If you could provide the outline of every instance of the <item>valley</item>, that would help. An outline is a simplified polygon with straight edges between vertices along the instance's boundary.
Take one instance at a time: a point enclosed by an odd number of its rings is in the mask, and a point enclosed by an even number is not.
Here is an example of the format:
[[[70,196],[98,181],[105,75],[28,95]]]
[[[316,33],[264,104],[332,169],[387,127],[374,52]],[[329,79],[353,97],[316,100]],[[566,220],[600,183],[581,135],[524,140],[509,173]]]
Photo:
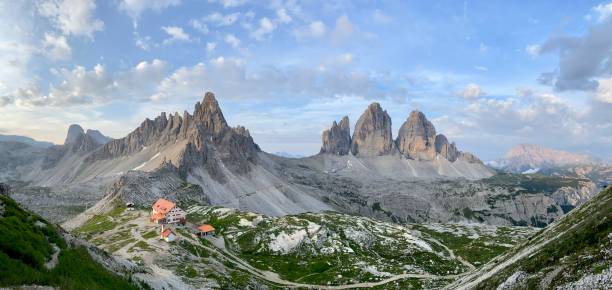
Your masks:
[[[301,158],[281,157],[262,151],[244,127],[228,125],[213,93],[206,93],[203,100],[195,105],[193,113],[160,115],[152,120],[148,119],[124,138],[111,140],[96,130],[85,130],[76,124],[69,127],[65,144],[42,148],[1,142],[1,157],[9,161],[0,170],[12,190],[11,197],[27,208],[62,227],[95,252],[107,253],[106,262],[109,270],[141,287],[160,289],[277,289],[295,288],[340,289],[365,288],[398,289],[441,289],[468,279],[539,236],[588,203],[601,188],[601,174],[546,174],[552,170],[526,174],[492,169],[470,153],[461,151],[443,135],[437,133],[433,124],[419,111],[410,112],[396,139],[392,138],[389,117],[377,102],[369,105],[357,122],[352,137],[348,116],[322,134],[321,153]],[[151,205],[161,198],[170,200],[186,210],[186,225],[168,225],[173,240],[162,240],[162,228],[150,220]],[[215,230],[215,236],[200,237],[195,229],[199,224],[210,224]]]

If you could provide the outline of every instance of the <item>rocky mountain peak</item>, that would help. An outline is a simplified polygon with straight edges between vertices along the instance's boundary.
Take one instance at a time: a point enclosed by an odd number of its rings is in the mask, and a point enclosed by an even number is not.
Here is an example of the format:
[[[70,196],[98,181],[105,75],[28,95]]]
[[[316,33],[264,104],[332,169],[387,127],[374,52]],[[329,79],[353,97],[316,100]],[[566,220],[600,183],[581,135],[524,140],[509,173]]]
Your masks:
[[[351,140],[349,122],[348,116],[344,116],[341,121],[339,125],[335,120],[330,129],[326,130],[322,133],[322,142],[323,144],[320,152],[325,153],[341,155],[346,155],[349,153],[351,146]]]
[[[448,141],[445,135],[441,134],[437,134],[435,138],[435,149],[436,153],[437,153],[448,160],[452,162],[456,161],[460,154],[460,152],[458,151],[454,142],[450,143]]]
[[[433,160],[436,155],[435,141],[436,137],[436,131],[434,126],[425,116],[422,112],[416,110],[411,112],[408,118],[400,128],[396,142],[397,147],[402,155],[407,158],[419,160]]]
[[[77,138],[81,135],[85,133],[83,129],[80,125],[76,124],[73,124],[69,126],[67,135],[64,143],[65,145],[69,144],[74,143]]]
[[[212,92],[207,92],[204,97],[202,103],[198,102],[195,106],[194,115],[194,121],[199,123],[203,125],[209,132],[213,134],[217,134],[229,127],[225,119],[218,103],[215,96]]]
[[[84,134],[89,136],[98,143],[101,144],[106,144],[109,140],[110,142],[111,138],[104,135],[98,130],[87,129],[86,133]]]
[[[352,155],[369,156],[376,156],[394,153],[394,144],[392,139],[391,126],[391,119],[387,112],[383,110],[379,103],[375,102],[370,104],[357,121],[352,139],[351,148]]]

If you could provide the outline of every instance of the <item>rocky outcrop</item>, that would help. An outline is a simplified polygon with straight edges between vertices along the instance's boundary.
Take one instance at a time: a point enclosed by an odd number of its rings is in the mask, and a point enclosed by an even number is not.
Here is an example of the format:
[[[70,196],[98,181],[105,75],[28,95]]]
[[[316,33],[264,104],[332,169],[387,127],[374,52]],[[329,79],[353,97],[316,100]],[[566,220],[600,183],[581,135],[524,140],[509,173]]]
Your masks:
[[[456,161],[458,157],[461,153],[458,151],[454,142],[449,144],[449,143],[445,135],[441,134],[437,134],[435,140],[435,147],[436,153],[443,157],[452,162]]]
[[[323,144],[320,153],[324,153],[340,155],[346,155],[350,152],[351,146],[351,140],[349,122],[348,116],[344,116],[338,125],[335,120],[330,129],[326,130],[322,133],[322,142]]]
[[[76,139],[81,135],[85,134],[84,130],[83,129],[80,125],[76,124],[73,124],[69,126],[67,135],[65,139],[64,144],[65,145],[75,142]]]
[[[106,144],[109,140],[110,142],[111,138],[104,135],[98,130],[96,130],[88,129],[85,134],[86,135],[90,136],[93,140],[99,144]]]
[[[213,93],[206,93],[202,102],[197,102],[192,115],[185,111],[182,117],[177,113],[167,116],[164,112],[153,120],[147,119],[135,130],[123,138],[112,140],[88,157],[87,162],[112,159],[133,154],[151,146],[161,150],[166,146],[172,146],[176,144],[185,144],[179,150],[178,157],[168,161],[178,167],[180,173],[186,175],[195,167],[205,167],[209,174],[219,181],[224,181],[222,168],[226,168],[236,173],[245,173],[249,171],[250,164],[255,162],[256,152],[260,151],[259,147],[255,144],[247,129],[240,126],[233,128],[228,125]]]
[[[11,190],[11,189],[9,185],[5,183],[0,183],[0,195],[3,195],[8,196],[10,194]]]
[[[138,206],[147,207],[154,203],[158,198],[164,198],[185,203],[209,204],[209,201],[199,185],[186,183],[179,175],[178,169],[168,162],[164,162],[160,168],[151,172],[131,171],[123,175],[112,185],[107,193],[107,197],[114,198],[118,198],[123,202],[131,202]]]
[[[351,150],[352,154],[358,156],[377,156],[391,154],[396,151],[392,137],[391,128],[391,119],[387,112],[382,109],[379,103],[371,103],[360,117],[355,126],[355,130],[352,137]]]
[[[428,120],[422,112],[418,111],[412,111],[409,116],[409,117],[400,128],[396,142],[397,147],[399,151],[404,157],[417,160],[431,160],[435,159],[436,153],[435,138],[436,140],[436,132],[432,123]]]

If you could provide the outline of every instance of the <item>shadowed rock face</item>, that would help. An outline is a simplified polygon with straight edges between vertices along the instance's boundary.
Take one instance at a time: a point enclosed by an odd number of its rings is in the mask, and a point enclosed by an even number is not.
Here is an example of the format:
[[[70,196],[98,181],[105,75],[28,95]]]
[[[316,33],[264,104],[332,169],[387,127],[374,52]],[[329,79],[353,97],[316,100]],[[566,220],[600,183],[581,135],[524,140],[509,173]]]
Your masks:
[[[81,135],[85,134],[84,130],[83,129],[80,125],[77,124],[73,124],[69,126],[69,127],[66,139],[65,140],[64,145],[66,145],[75,142],[77,138]]]
[[[350,152],[351,146],[351,138],[350,133],[349,120],[347,116],[344,116],[340,122],[340,124],[338,124],[334,121],[331,128],[323,132],[322,137],[322,144],[321,153],[325,153],[341,155],[346,155]]]
[[[352,138],[351,149],[352,154],[358,156],[377,156],[391,154],[396,151],[392,138],[391,127],[391,119],[387,112],[382,109],[379,103],[372,103],[364,112],[356,123],[355,130]]]
[[[449,143],[446,137],[442,134],[437,134],[435,140],[435,148],[437,153],[448,160],[452,162],[456,161],[460,153],[457,149],[455,144],[454,142],[449,144]]]
[[[162,147],[184,141],[184,146],[176,160],[169,160],[178,167],[181,174],[187,174],[194,167],[202,166],[219,181],[224,181],[220,168],[225,167],[236,173],[245,173],[249,171],[250,163],[254,163],[256,154],[260,149],[254,142],[248,130],[240,126],[233,128],[228,125],[213,93],[207,92],[204,97],[203,101],[196,104],[192,115],[185,111],[182,118],[178,113],[168,116],[164,113],[152,120],[147,119],[136,129],[123,138],[112,140],[91,155],[87,161],[92,162],[99,160],[112,159],[137,153],[145,147]],[[219,163],[223,161],[223,166]]]
[[[435,128],[432,123],[428,120],[422,112],[418,111],[412,111],[409,116],[409,117],[400,128],[396,142],[397,147],[402,155],[407,158],[418,160],[433,160],[436,155],[435,145],[436,133]]]

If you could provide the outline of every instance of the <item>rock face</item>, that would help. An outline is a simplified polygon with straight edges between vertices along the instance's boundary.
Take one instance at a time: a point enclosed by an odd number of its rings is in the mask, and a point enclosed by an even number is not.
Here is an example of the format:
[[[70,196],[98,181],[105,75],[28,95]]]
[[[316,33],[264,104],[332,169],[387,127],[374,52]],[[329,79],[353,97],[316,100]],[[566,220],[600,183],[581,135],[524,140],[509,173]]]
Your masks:
[[[88,129],[85,134],[89,136],[95,141],[100,144],[106,144],[107,142],[111,140],[112,139],[104,135],[99,131],[98,130],[94,130]]]
[[[68,132],[65,140],[64,145],[72,143],[74,143],[79,136],[85,134],[84,130],[83,129],[80,125],[76,124],[73,124],[69,126]]]
[[[351,149],[352,154],[358,156],[377,156],[391,154],[396,151],[392,137],[391,128],[392,126],[390,117],[387,112],[382,109],[379,103],[371,103],[360,117],[355,126],[355,130],[352,138]]]
[[[348,117],[345,116],[339,124],[334,121],[331,128],[322,132],[322,145],[320,154],[346,155],[350,152],[355,156],[364,156],[369,157],[395,154],[400,153],[404,158],[421,161],[433,161],[439,156],[451,162],[461,160],[471,163],[483,163],[472,154],[459,151],[454,143],[450,143],[445,135],[437,134],[434,126],[422,112],[416,110],[411,112],[409,116],[400,128],[396,141],[392,139],[391,119],[386,111],[382,109],[379,103],[371,103],[360,117],[356,124],[352,139],[350,135]]]
[[[348,116],[344,116],[338,125],[335,120],[330,129],[326,130],[322,133],[322,143],[323,143],[320,153],[326,153],[340,155],[346,155],[350,152],[351,146],[351,140],[349,122]]]
[[[409,116],[409,117],[400,128],[396,142],[397,147],[402,155],[407,158],[418,160],[433,160],[436,155],[436,148],[435,144],[436,136],[436,132],[432,123],[428,120],[422,112],[418,111],[412,111]]]
[[[100,133],[98,130],[87,130],[87,134],[80,125],[74,124],[69,126],[68,132],[64,144],[52,146],[46,149],[42,162],[42,169],[48,169],[57,165],[64,156],[79,154],[86,154],[94,151],[103,145],[102,141],[108,138]]]
[[[435,147],[436,153],[437,153],[448,160],[452,162],[456,161],[458,157],[461,153],[458,151],[454,142],[449,144],[449,143],[445,135],[441,134],[437,134],[435,140]]]
[[[106,160],[134,154],[146,147],[162,148],[176,144],[183,144],[175,158],[168,161],[176,166],[181,174],[185,175],[195,167],[204,166],[210,175],[221,181],[225,181],[221,173],[221,168],[227,168],[236,173],[245,173],[249,171],[250,164],[255,162],[256,153],[260,151],[259,147],[255,144],[247,129],[240,126],[233,128],[228,125],[213,93],[207,92],[202,102],[198,102],[195,106],[193,116],[185,111],[182,117],[177,113],[168,117],[163,113],[153,120],[147,119],[136,129],[123,138],[112,140],[88,157],[88,162],[94,162],[98,160]]]

